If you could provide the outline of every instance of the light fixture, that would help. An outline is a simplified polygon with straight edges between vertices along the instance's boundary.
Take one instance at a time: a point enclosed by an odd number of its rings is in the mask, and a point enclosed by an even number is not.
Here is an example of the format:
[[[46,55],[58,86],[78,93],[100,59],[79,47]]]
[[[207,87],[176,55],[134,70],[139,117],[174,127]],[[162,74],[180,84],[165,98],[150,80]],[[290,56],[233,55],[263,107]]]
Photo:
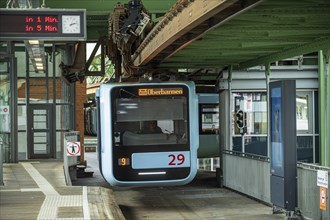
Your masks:
[[[28,43],[31,44],[39,44],[39,40],[28,40]]]
[[[42,62],[42,58],[40,58],[36,57],[35,60],[37,62]]]
[[[46,58],[44,46],[44,42],[39,40],[26,40],[25,43],[26,48],[28,52],[30,60],[31,60],[33,66],[36,73],[45,73],[46,62]]]

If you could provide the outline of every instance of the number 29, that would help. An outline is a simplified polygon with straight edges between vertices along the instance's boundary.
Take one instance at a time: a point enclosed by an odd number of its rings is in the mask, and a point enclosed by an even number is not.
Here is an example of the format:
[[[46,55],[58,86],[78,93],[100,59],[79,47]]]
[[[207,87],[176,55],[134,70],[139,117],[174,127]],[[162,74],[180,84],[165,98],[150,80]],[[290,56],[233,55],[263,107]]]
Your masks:
[[[183,164],[185,160],[185,156],[182,154],[178,154],[177,156],[173,154],[168,155],[169,158],[171,158],[171,160],[168,165],[173,166],[177,165],[181,165]]]

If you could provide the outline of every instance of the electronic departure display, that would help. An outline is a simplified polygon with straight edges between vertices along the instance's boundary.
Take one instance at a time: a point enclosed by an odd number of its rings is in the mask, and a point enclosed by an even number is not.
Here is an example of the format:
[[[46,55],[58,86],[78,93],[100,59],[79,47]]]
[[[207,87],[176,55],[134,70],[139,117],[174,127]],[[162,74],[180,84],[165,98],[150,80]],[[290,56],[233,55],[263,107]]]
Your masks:
[[[29,10],[21,9],[0,9],[0,40],[30,39],[47,40],[86,40],[86,14],[85,10],[68,10],[46,9],[27,9]]]
[[[194,178],[197,171],[197,149],[199,144],[198,125],[198,116],[197,97],[195,93],[195,85],[191,82],[173,82],[169,83],[162,83],[124,84],[118,83],[101,85],[97,94],[98,122],[98,146],[100,170],[106,181],[116,186],[174,185],[182,185],[188,183]]]

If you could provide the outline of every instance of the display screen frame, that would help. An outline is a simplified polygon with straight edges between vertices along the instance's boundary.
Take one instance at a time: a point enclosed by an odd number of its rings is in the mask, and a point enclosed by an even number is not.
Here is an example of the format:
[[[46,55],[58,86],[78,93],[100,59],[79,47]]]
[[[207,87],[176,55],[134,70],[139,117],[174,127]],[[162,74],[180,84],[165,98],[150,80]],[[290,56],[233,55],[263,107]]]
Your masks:
[[[86,9],[74,9],[70,10],[64,9],[16,9],[0,9],[0,40],[27,40],[31,39],[60,41],[77,40],[83,41],[87,39],[86,22]],[[66,21],[63,20],[63,17],[67,17],[69,16],[75,17],[79,16],[79,20],[77,23],[76,31],[69,33],[63,33],[63,27]]]
[[[271,173],[278,176],[284,176],[284,166],[283,131],[283,121],[282,92],[282,86],[275,86],[270,88],[270,115],[271,119],[270,124],[270,145],[271,143],[270,151]]]

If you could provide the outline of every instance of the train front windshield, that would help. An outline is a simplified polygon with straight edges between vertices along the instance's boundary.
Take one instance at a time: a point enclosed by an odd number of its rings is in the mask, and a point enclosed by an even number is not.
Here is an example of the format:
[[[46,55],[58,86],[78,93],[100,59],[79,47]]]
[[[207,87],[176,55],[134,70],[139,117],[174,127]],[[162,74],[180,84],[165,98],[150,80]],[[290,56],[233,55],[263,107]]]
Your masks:
[[[136,186],[159,185],[182,185],[191,181],[197,173],[197,151],[199,142],[198,135],[198,107],[195,86],[192,82],[169,82],[165,83],[124,84],[120,83],[106,84],[101,85],[97,94],[98,116],[98,147],[100,170],[106,181],[115,186]]]
[[[155,148],[159,145],[166,145],[169,147],[172,145],[183,145],[179,148],[189,147],[187,145],[189,132],[188,127],[189,121],[187,108],[188,100],[186,96],[183,92],[185,88],[173,88],[167,92],[180,93],[173,95],[158,95],[157,90],[153,89],[143,88],[150,92],[143,96],[139,96],[139,88],[133,87],[126,87],[125,89],[121,88],[117,88],[112,91],[113,101],[114,99],[112,111],[113,119],[113,141],[115,147],[132,146],[140,147],[145,146],[150,146]]]

